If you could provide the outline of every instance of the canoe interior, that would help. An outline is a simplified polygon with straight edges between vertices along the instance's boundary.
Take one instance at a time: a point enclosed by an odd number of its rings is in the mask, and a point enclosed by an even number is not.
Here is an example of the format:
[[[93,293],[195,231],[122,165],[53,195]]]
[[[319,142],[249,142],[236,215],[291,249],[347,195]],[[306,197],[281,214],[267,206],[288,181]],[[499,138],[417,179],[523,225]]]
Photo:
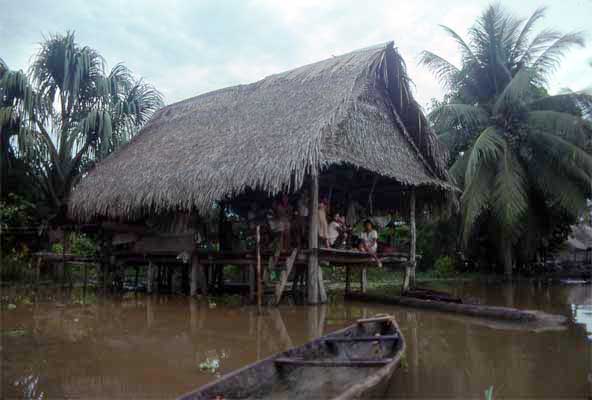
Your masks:
[[[300,347],[291,349],[240,369],[224,376],[218,380],[182,397],[183,400],[228,399],[291,399],[332,398],[340,395],[353,385],[362,383],[382,371],[383,376],[386,368],[391,374],[394,367],[388,364],[397,363],[404,346],[403,340],[395,323],[387,320],[357,324],[314,340]],[[376,340],[369,340],[371,336],[376,336]]]

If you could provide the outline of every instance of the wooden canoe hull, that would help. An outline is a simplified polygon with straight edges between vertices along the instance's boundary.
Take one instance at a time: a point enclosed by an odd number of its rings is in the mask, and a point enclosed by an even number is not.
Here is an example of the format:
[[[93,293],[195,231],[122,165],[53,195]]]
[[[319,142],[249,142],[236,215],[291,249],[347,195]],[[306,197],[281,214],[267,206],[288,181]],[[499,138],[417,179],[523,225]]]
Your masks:
[[[390,318],[381,320],[358,323],[316,339],[303,345],[277,354],[229,373],[217,380],[179,398],[183,400],[239,399],[252,398],[303,398],[329,398],[335,400],[343,400],[375,397],[383,393],[405,350],[405,341],[394,319]],[[382,353],[370,359],[367,356],[369,351]],[[368,336],[381,335],[374,341],[368,340]],[[327,390],[324,385],[335,386]],[[360,341],[348,339],[359,337]]]

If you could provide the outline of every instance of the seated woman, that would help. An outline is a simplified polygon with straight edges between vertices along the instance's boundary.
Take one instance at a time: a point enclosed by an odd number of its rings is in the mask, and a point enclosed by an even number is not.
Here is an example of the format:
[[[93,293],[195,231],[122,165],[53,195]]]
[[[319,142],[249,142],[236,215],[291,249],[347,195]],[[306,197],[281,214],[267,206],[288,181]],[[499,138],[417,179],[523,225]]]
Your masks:
[[[378,238],[378,234],[370,220],[366,220],[364,224],[364,231],[360,235],[361,240],[358,249],[363,252],[370,253],[377,263],[379,267],[382,267],[382,262],[377,258]]]
[[[335,214],[335,215],[328,227],[328,238],[330,246],[334,248],[342,248],[345,240],[344,233],[345,235],[345,222],[343,217],[339,214]]]

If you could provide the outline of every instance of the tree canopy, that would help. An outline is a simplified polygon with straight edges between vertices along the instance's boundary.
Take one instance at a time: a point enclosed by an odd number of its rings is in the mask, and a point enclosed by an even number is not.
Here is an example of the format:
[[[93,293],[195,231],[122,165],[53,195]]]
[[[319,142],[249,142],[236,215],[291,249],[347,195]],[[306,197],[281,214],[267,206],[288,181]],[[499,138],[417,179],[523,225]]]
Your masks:
[[[30,178],[35,190],[39,191],[51,213],[62,215],[71,189],[84,173],[98,161],[129,140],[163,104],[162,96],[153,86],[136,77],[122,64],[117,64],[108,72],[104,58],[94,48],[78,45],[73,32],[48,36],[40,45],[38,53],[34,56],[28,72],[12,70],[0,59],[0,127],[3,139],[2,154],[3,160],[8,159],[10,154],[24,162],[26,167],[23,173]]]
[[[533,233],[549,211],[558,208],[568,215],[577,215],[585,205],[592,177],[592,158],[590,154],[592,96],[586,93],[567,92],[552,96],[547,93],[548,83],[567,51],[575,46],[584,46],[583,35],[579,32],[563,33],[548,29],[535,32],[535,26],[544,16],[544,8],[537,9],[528,19],[519,19],[509,14],[498,3],[488,7],[469,31],[467,41],[449,27],[442,28],[457,43],[462,55],[462,65],[458,67],[434,53],[427,51],[422,52],[421,63],[430,69],[447,90],[446,99],[431,111],[430,118],[442,141],[449,146],[453,159],[451,173],[464,190],[461,199],[464,243],[468,242],[477,222],[482,218],[495,227],[495,241],[499,246],[507,274],[511,273],[514,253],[513,246],[518,240]]]

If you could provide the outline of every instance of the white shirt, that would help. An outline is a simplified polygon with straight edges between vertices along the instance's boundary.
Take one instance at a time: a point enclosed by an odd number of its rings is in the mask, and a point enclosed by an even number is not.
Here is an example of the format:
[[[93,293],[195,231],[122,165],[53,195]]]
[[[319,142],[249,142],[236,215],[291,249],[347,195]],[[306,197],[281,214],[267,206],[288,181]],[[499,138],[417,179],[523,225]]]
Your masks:
[[[328,236],[329,242],[332,246],[334,244],[339,235],[341,226],[338,222],[334,221],[333,221],[329,224],[328,229]]]
[[[364,244],[368,245],[370,250],[374,252],[378,251],[377,250],[377,243],[378,235],[376,230],[373,230],[369,232],[365,232],[365,231],[360,234],[360,237]],[[373,242],[372,246],[369,245]]]

